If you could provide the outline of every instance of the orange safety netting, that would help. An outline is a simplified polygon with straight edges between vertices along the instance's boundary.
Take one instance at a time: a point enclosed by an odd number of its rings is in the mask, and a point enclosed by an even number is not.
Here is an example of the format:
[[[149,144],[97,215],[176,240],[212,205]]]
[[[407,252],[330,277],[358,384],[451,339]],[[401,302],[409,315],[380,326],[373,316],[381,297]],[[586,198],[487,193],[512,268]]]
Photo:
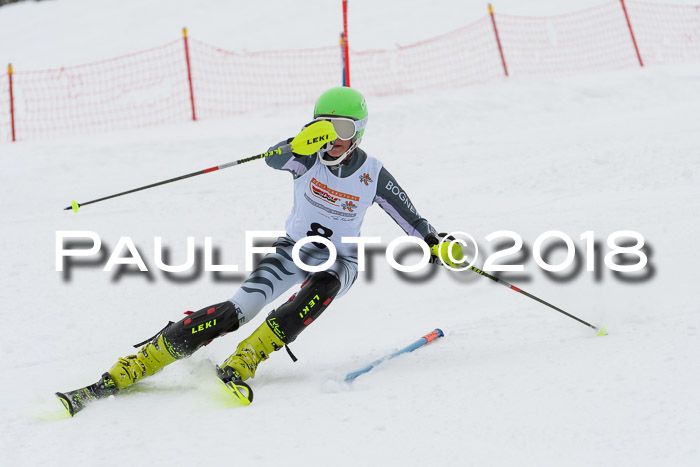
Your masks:
[[[191,38],[176,41],[145,51],[85,65],[38,71],[15,71],[13,78],[15,131],[18,140],[35,140],[75,134],[131,128],[192,119],[194,106],[197,119],[220,117],[269,107],[312,102],[324,90],[342,82],[342,51],[336,47],[300,50],[249,52],[227,51]],[[508,73],[511,77],[544,76],[614,70],[640,66],[639,59],[647,66],[700,59],[700,6],[665,5],[633,1],[625,2],[639,52],[638,57],[620,0],[569,14],[540,18],[493,14],[464,27],[421,42],[388,50],[350,51],[351,84],[368,95],[394,94],[429,88],[454,87],[506,79],[493,22],[496,24]],[[12,141],[8,74],[0,79],[0,141]],[[189,75],[185,51],[187,43],[189,54]]]
[[[341,78],[341,58],[338,48],[334,47],[289,51],[236,52],[224,50],[194,39],[189,39],[190,55],[196,112],[198,118],[217,117],[277,106],[313,102],[320,92],[330,87],[337,86]]]
[[[633,26],[641,55],[645,65],[665,64],[682,62],[700,59],[700,5],[689,6],[675,5],[665,5],[633,1],[635,2],[626,2],[631,22]]]
[[[112,59],[84,65],[37,71],[14,71],[13,80],[15,111],[15,125],[17,138],[23,140],[33,140],[73,134],[131,128],[173,121],[182,121],[187,115],[190,107],[186,65],[182,41],[178,40],[156,48]]]
[[[633,44],[623,11],[619,2],[614,2],[573,13],[549,17],[525,17],[497,14],[496,19],[503,47],[505,59],[511,76],[527,76],[564,74],[597,71],[605,71],[639,66]]]
[[[428,40],[390,50],[382,50],[351,53],[351,84],[367,94],[383,95],[407,92],[425,88],[459,86],[485,82],[504,77],[503,71],[490,18],[486,17],[470,25]]]

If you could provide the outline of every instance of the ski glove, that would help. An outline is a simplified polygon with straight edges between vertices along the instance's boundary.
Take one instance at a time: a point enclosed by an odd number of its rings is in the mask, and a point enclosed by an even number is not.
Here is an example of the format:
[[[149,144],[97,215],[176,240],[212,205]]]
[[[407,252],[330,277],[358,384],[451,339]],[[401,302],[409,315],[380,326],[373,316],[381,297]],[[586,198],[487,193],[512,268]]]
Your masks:
[[[326,152],[332,148],[337,135],[331,123],[326,121],[313,121],[306,124],[299,133],[292,141],[292,152],[295,157],[301,157],[313,154],[319,151]]]
[[[431,252],[430,263],[444,264],[457,268],[461,265],[452,261],[449,256],[449,252],[450,242],[454,241],[455,238],[444,233],[437,233],[431,232],[424,237],[424,241],[429,247]],[[459,263],[465,258],[461,244],[457,243],[452,248],[452,255]],[[443,241],[442,245],[440,247],[440,241]]]
[[[429,232],[424,238],[425,243],[431,248],[439,244],[440,238],[445,237],[445,233],[436,234],[435,232]]]

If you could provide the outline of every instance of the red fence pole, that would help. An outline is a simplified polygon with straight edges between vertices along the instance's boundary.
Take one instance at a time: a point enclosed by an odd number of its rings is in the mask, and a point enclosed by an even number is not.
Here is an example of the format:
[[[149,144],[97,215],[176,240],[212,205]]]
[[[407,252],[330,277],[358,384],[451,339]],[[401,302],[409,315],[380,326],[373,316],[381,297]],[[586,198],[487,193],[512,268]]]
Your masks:
[[[188,78],[190,95],[192,114],[192,120],[196,121],[195,103],[194,98],[192,81],[190,60],[188,42],[187,29],[183,27],[183,36],[185,51]]]
[[[343,41],[345,64],[345,81],[344,86],[350,87],[350,76],[349,53],[348,37],[347,20],[347,0],[343,0],[343,22],[344,34]]]
[[[505,59],[500,39],[495,19],[493,8],[491,4],[488,4],[488,8],[492,23],[500,55],[505,75],[507,77],[509,76]]]
[[[15,132],[14,106],[13,87],[13,82],[12,78],[13,72],[12,64],[8,64],[8,69],[7,67],[8,73],[9,86],[10,108],[11,124],[12,138],[13,143],[16,141]]]
[[[625,4],[625,0],[620,0],[622,7],[627,23],[632,40],[636,53],[640,66],[640,68],[644,66],[639,50],[633,30]]]

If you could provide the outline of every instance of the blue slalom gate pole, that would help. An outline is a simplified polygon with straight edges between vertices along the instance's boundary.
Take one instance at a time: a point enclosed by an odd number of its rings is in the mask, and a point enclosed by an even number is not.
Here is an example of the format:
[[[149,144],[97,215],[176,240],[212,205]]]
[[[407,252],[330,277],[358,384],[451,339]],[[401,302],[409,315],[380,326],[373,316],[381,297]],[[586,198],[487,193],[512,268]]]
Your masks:
[[[391,359],[401,354],[411,352],[421,347],[434,340],[444,336],[443,330],[435,329],[418,340],[404,348],[383,357],[373,362],[361,369],[347,374],[344,379],[345,382],[351,382],[359,376],[370,371],[375,367],[382,363],[383,361]]]

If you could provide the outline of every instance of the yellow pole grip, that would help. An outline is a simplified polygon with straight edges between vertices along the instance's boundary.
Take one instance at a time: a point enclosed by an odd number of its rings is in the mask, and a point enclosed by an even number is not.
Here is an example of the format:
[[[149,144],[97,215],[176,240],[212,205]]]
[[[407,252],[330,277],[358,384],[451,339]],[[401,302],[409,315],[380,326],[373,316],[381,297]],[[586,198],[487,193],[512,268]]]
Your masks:
[[[9,76],[10,75],[14,74],[13,73],[13,69],[11,64],[8,64],[8,68],[7,68]]]
[[[187,38],[187,28],[183,28],[182,30],[183,34],[183,37],[186,38]]]
[[[493,14],[493,8],[491,4],[488,4],[488,10],[490,14]]]

